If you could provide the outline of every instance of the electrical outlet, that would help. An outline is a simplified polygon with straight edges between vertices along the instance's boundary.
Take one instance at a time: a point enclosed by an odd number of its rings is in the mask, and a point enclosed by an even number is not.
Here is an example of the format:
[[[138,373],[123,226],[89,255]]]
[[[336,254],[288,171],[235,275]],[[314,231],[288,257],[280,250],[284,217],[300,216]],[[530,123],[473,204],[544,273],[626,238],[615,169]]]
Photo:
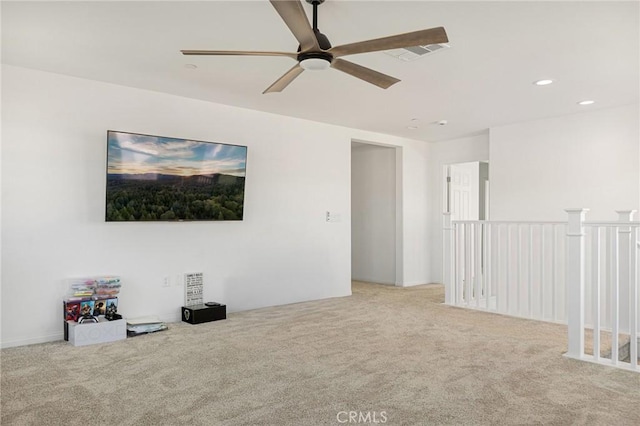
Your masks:
[[[165,276],[163,279],[163,287],[170,287],[170,278],[169,276]]]

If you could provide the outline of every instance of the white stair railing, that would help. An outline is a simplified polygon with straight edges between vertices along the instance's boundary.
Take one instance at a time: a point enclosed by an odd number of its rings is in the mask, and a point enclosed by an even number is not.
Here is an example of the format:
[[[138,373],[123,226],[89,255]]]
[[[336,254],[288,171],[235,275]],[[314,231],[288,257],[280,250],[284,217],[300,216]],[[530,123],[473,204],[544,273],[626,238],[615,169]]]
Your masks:
[[[568,209],[568,222],[452,221],[449,213],[444,214],[443,279],[445,286],[445,304],[539,320],[566,323],[568,327],[568,346],[567,357],[584,360],[640,372],[638,360],[640,343],[640,222],[632,222],[634,211],[618,211],[619,222],[585,222],[586,209]]]
[[[569,229],[567,235],[567,258],[568,340],[568,357],[640,372],[638,364],[639,299],[640,278],[638,272],[640,261],[640,222],[632,222],[634,210],[618,211],[619,218],[618,222],[584,222],[585,209],[569,211]],[[585,354],[585,333],[591,333],[591,354]],[[620,352],[621,348],[625,350],[625,355]]]
[[[443,277],[445,285],[445,303],[450,305],[482,310],[514,316],[562,323],[566,322],[564,271],[564,241],[562,237],[566,223],[562,222],[463,221],[452,221],[449,213],[444,214],[444,258]]]

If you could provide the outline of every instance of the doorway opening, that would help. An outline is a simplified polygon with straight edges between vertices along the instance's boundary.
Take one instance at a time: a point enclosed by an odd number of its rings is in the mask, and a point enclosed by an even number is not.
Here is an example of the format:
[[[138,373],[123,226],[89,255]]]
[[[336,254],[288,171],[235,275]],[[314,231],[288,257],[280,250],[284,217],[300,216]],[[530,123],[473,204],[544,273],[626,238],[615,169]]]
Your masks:
[[[402,193],[401,184],[402,152],[401,147],[388,146],[352,140],[351,155],[351,221],[352,281],[359,281],[390,285],[402,285],[402,238],[401,205]]]

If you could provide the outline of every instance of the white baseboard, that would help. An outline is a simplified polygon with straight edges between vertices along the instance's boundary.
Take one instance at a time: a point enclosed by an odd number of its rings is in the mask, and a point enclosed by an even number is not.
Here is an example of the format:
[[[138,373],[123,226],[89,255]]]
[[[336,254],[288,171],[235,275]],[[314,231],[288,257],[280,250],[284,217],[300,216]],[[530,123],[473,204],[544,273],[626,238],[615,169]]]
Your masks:
[[[382,281],[374,279],[368,278],[366,278],[352,277],[352,281],[356,281],[370,283],[378,284],[396,286],[395,282],[387,281]]]
[[[421,281],[417,282],[406,282],[400,285],[402,287],[407,287],[423,285],[441,285],[440,283],[434,282],[428,282]]]
[[[0,344],[1,349],[28,345],[51,342],[59,341],[64,339],[64,333],[57,333],[50,335],[25,339],[12,340],[6,341],[2,341]]]
[[[439,283],[433,282],[417,281],[413,281],[401,283],[397,284],[394,282],[379,281],[374,279],[361,278],[353,277],[352,280],[354,281],[358,281],[378,284],[395,286],[402,287],[407,287],[423,285],[439,285]]]
[[[162,321],[166,323],[173,323],[182,321],[182,313],[181,311],[177,313],[174,312],[160,315],[157,317]]]

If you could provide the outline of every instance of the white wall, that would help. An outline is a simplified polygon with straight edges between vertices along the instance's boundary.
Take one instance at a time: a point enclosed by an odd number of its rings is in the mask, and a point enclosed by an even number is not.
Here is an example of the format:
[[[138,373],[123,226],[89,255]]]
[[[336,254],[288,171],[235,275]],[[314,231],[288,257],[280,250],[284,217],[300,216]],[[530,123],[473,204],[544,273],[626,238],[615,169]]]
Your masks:
[[[590,209],[586,220],[617,220],[614,210],[638,209],[640,205],[640,164],[638,160],[640,147],[640,113],[637,105],[595,111],[493,128],[490,132],[490,178],[491,186],[490,201],[491,219],[496,220],[566,220],[565,208],[585,207]]]
[[[405,154],[400,161],[398,184],[404,200],[399,211],[403,215],[399,253],[407,252],[402,265],[403,286],[428,282],[427,226],[424,220],[412,222],[410,215],[427,216],[426,143],[163,94],[10,66],[2,66],[2,202],[2,346],[8,346],[61,339],[61,301],[66,289],[65,278],[99,274],[120,274],[124,280],[119,310],[129,317],[154,314],[166,320],[177,320],[183,296],[181,287],[162,288],[163,277],[201,270],[205,275],[205,299],[224,302],[233,311],[350,294],[350,151],[352,138],[400,147]],[[247,145],[248,151],[244,221],[240,222],[175,223],[104,223],[106,129]],[[326,210],[341,214],[342,222],[325,223]],[[26,306],[38,315],[24,315]]]
[[[443,166],[450,164],[489,160],[489,138],[488,131],[474,136],[438,142],[430,144],[430,155],[428,161],[429,196],[432,201],[429,208],[428,220],[430,232],[428,237],[429,245],[428,251],[431,265],[430,282],[442,282],[442,233],[443,223],[442,214],[445,210],[443,195]],[[491,163],[489,169],[491,175]]]
[[[324,212],[328,209],[349,217],[349,164],[350,138],[344,129],[183,98],[12,67],[3,68],[3,146],[2,289],[3,345],[59,338],[61,327],[60,301],[65,291],[64,278],[100,274],[120,274],[124,280],[119,309],[127,316],[157,314],[168,320],[177,319],[184,296],[180,287],[162,288],[163,278],[195,270],[205,272],[205,299],[226,302],[230,311],[350,294],[350,223],[325,223]],[[244,222],[191,223],[104,223],[106,133],[110,129],[248,145],[248,152]]]
[[[386,284],[395,284],[396,278],[396,155],[395,148],[356,144],[351,151],[351,208],[352,278],[356,280]]]

